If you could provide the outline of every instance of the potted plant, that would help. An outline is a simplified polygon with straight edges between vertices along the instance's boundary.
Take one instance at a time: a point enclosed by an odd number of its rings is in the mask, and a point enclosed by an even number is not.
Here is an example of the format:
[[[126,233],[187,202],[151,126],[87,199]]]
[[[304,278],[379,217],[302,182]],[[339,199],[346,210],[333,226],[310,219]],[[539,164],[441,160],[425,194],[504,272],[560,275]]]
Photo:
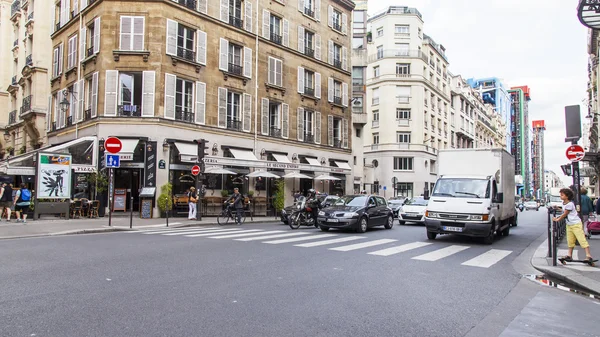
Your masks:
[[[160,194],[157,200],[157,205],[159,209],[161,217],[162,218],[166,217],[166,212],[172,210],[173,206],[172,191],[172,184],[168,183],[162,186],[161,185]]]
[[[253,198],[254,192],[253,190],[249,190],[247,193],[247,194],[249,198]]]
[[[106,199],[107,195],[103,194],[108,190],[108,180],[107,176],[103,173],[92,173],[87,176],[88,185],[93,193],[91,195],[93,201],[98,200],[99,202],[98,217],[105,217]]]
[[[26,146],[22,146],[19,151],[19,154],[23,154],[26,153]]]
[[[285,184],[284,180],[277,180],[275,183],[276,188],[275,193],[273,200],[273,207],[275,208],[276,214],[280,214],[281,210],[284,208],[285,200]]]
[[[372,32],[369,31],[367,34],[367,42],[372,42]]]
[[[12,146],[8,146],[6,149],[6,151],[9,155],[13,156],[11,155],[14,155],[14,148]]]
[[[227,190],[221,190],[221,196],[224,198],[228,197],[229,193]]]

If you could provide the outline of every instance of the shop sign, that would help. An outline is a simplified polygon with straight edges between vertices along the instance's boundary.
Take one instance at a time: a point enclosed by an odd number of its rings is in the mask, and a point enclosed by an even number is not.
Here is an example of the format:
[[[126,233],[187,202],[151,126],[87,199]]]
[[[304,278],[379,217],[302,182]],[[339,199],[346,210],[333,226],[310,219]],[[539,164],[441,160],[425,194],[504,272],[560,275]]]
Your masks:
[[[94,173],[97,171],[96,167],[87,165],[72,165],[72,168],[75,173]]]
[[[276,162],[267,162],[266,165],[267,168],[287,169],[289,169],[297,170],[301,167],[297,164],[284,163]]]
[[[122,161],[133,161],[133,154],[131,153],[119,153],[120,159]]]
[[[231,166],[235,166],[255,168],[265,168],[291,170],[303,170],[317,172],[326,172],[333,173],[350,174],[350,170],[334,167],[316,167],[312,165],[303,164],[285,163],[270,161],[263,161],[245,160],[232,158],[214,157],[205,157],[203,160],[207,166],[218,166],[220,167],[224,165]]]
[[[347,170],[339,168],[330,168],[330,172],[333,173],[342,173],[342,174],[346,172]]]

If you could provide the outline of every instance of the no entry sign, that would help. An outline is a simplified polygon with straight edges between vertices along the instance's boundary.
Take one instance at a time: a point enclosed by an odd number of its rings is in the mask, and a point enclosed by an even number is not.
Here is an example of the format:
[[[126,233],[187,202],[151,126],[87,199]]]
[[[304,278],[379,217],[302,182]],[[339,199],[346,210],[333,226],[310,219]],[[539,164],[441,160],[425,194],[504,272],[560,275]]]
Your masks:
[[[122,143],[120,139],[115,137],[110,137],[106,139],[104,146],[107,152],[111,153],[112,154],[117,154],[121,151],[122,147]]]
[[[200,166],[196,165],[194,165],[191,170],[192,175],[197,176],[200,172]]]
[[[566,151],[566,158],[572,162],[577,162],[581,161],[584,157],[585,155],[585,151],[582,146],[578,145],[572,145],[568,147]]]

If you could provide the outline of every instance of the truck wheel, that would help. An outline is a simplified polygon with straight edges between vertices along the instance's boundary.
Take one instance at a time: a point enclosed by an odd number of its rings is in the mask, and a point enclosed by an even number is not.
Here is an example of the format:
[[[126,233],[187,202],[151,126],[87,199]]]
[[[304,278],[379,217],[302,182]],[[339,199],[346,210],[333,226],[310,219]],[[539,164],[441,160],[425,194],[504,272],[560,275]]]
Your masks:
[[[489,233],[488,236],[483,238],[483,240],[484,244],[491,245],[494,241],[495,236],[495,232],[494,228],[492,228]]]
[[[506,227],[502,232],[502,236],[509,236],[510,229],[510,225]]]
[[[516,213],[511,222],[511,225],[516,227],[518,225],[517,221],[518,223],[518,216]]]
[[[435,240],[437,235],[437,233],[433,232],[427,231],[427,238],[430,240]]]

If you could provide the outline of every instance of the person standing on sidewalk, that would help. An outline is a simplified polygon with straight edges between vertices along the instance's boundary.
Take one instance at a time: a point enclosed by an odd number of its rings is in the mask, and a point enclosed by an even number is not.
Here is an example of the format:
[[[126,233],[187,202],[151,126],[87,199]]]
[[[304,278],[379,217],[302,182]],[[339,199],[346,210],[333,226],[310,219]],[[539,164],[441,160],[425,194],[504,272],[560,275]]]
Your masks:
[[[564,212],[558,217],[554,217],[552,221],[558,221],[566,219],[568,250],[568,255],[562,258],[568,262],[572,261],[572,256],[573,250],[577,241],[581,247],[586,251],[586,261],[594,261],[590,252],[589,245],[584,234],[582,222],[578,215],[577,211],[573,202],[572,202],[574,195],[573,190],[566,188],[560,189],[560,197],[563,202],[563,208]]]
[[[190,187],[188,194],[189,202],[188,200],[189,211],[188,216],[188,220],[196,220],[197,212],[197,195],[195,191],[195,187]]]
[[[589,197],[588,195],[587,197],[588,190],[584,187],[583,186],[580,190],[581,195],[580,200],[581,205],[580,210],[582,215],[583,225],[584,234],[585,232],[585,228],[587,223],[589,219],[589,215],[594,212],[594,207],[593,203]]]
[[[0,208],[2,209],[0,214],[3,214],[5,211],[7,215],[7,222],[11,221],[10,220],[11,212],[12,200],[12,189],[7,183],[3,183],[0,192]]]
[[[25,184],[21,182],[20,189],[16,194],[14,200],[15,210],[17,222],[21,222],[26,223],[27,214],[26,213],[30,206],[31,200],[31,192],[27,189]],[[21,216],[22,213],[22,218]]]

